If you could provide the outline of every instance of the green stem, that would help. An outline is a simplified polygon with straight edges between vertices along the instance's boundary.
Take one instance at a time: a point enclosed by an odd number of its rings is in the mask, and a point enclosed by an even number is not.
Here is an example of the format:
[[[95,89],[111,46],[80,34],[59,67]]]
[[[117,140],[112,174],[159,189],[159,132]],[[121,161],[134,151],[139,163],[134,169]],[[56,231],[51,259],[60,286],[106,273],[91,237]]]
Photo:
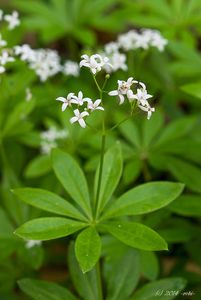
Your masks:
[[[102,285],[101,277],[100,266],[100,261],[98,261],[95,268],[96,268],[96,274],[97,282],[98,298],[97,300],[103,300]]]
[[[102,90],[99,85],[96,79],[95,75],[93,75],[93,78],[95,83],[97,87],[99,92],[101,93],[99,94],[102,94]]]
[[[146,182],[151,181],[152,180],[150,172],[148,168],[147,162],[145,159],[143,162],[143,175]]]

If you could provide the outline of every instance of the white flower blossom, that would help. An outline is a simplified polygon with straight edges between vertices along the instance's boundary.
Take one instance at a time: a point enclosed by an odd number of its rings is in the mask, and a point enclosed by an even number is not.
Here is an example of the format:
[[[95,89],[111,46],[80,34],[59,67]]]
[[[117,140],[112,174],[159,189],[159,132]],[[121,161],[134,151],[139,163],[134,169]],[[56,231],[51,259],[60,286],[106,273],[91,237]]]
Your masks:
[[[155,112],[155,108],[152,108],[148,103],[144,106],[143,106],[139,104],[138,105],[139,108],[144,111],[147,112],[147,119],[149,120],[150,119],[153,112]]]
[[[105,49],[106,54],[109,54],[107,55],[115,53],[119,51],[119,44],[116,42],[111,42],[109,43],[104,46],[104,51]]]
[[[4,20],[8,22],[8,26],[9,30],[12,30],[20,24],[19,15],[17,11],[13,11],[11,15],[6,15],[4,16]]]
[[[81,56],[82,59],[80,63],[80,67],[82,67],[84,66],[90,69],[93,74],[95,75],[96,73],[101,71],[103,66],[107,65],[111,65],[109,63],[109,58],[107,57],[103,57],[99,54],[95,54],[89,57],[89,56],[85,54]]]
[[[7,64],[9,62],[13,62],[15,59],[13,57],[9,56],[9,54],[7,50],[3,50],[1,55],[0,58],[0,64],[3,65]]]
[[[124,71],[127,71],[128,67],[126,63],[126,55],[122,53],[119,52],[115,52],[109,55],[109,59],[110,65],[105,65],[104,68],[105,69],[107,73],[115,72],[120,69]]]
[[[87,111],[81,112],[77,109],[75,111],[74,109],[74,114],[75,116],[70,119],[71,124],[77,122],[79,123],[82,128],[85,128],[86,127],[86,123],[85,122],[84,117],[88,116],[89,114]]]
[[[70,76],[78,77],[79,75],[79,66],[76,62],[72,61],[68,60],[70,61],[66,61],[64,65],[62,70],[63,72],[63,74]]]
[[[132,95],[130,98],[131,99],[136,99],[140,105],[144,106],[147,105],[148,102],[146,101],[151,98],[152,98],[152,95],[148,94],[146,88],[146,86],[141,82],[138,83],[143,87],[137,89],[137,93]]]
[[[14,47],[14,51],[15,55],[20,55],[20,59],[24,61],[29,61],[27,62],[34,60],[35,58],[35,54],[34,50],[32,50],[30,46],[26,44],[25,44],[21,46],[18,46],[18,45]]]
[[[62,111],[66,111],[65,110],[69,105],[70,107],[72,103],[77,104],[77,100],[76,100],[73,98],[74,94],[75,93],[69,93],[66,98],[62,97],[55,98],[57,99],[55,100],[59,101],[63,102],[62,107]]]
[[[127,95],[127,97],[130,97],[130,89],[133,83],[137,82],[135,81],[133,81],[133,77],[129,77],[127,81],[124,81],[118,80],[118,89],[116,90],[110,91],[109,94],[111,96],[118,96],[120,101],[119,103],[121,106],[125,100],[124,94],[125,95]]]
[[[34,240],[27,240],[25,245],[27,249],[29,249],[35,246],[39,246],[42,245],[42,241]]]
[[[41,148],[41,152],[44,154],[49,154],[53,148],[55,148],[58,146],[57,141],[59,139],[63,139],[67,137],[68,136],[68,132],[65,131],[67,130],[59,130],[55,127],[50,127],[48,130],[41,132],[41,145],[40,143]]]
[[[87,108],[92,111],[97,110],[103,110],[105,109],[101,106],[100,105],[101,103],[101,99],[97,99],[97,101],[96,99],[94,103],[92,100],[88,101],[88,103]]]
[[[7,43],[6,41],[2,39],[2,35],[0,33],[0,47],[4,47],[8,44]]]
[[[83,93],[80,91],[79,90],[78,96],[72,96],[73,100],[74,98],[74,103],[75,103],[80,106],[82,106],[84,102],[90,101],[92,99],[88,98],[83,98]]]
[[[0,74],[4,73],[6,69],[4,69],[6,68],[0,65]]]

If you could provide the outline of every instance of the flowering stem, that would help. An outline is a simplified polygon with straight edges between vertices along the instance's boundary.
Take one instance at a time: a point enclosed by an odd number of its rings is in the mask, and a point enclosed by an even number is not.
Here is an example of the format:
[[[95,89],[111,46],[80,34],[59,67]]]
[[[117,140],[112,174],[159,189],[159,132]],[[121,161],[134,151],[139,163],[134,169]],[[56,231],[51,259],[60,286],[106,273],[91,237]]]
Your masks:
[[[98,261],[95,268],[96,270],[97,285],[98,295],[98,300],[103,300],[102,285],[101,277],[100,266],[100,261]]]
[[[96,85],[100,93],[102,93],[102,90],[99,85],[96,79],[95,75],[93,75],[93,78]]]

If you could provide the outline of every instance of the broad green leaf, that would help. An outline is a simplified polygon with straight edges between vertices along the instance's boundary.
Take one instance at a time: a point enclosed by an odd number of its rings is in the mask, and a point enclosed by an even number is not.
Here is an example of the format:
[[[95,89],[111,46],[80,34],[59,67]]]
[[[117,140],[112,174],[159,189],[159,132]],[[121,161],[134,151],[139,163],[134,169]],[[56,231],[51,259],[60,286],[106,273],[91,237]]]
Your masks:
[[[154,280],[158,277],[159,271],[159,265],[157,257],[155,253],[154,252],[146,251],[142,251],[140,252],[141,264],[141,271],[146,278],[150,280]]]
[[[18,284],[19,286],[22,291],[33,299],[36,300],[79,300],[74,295],[65,288],[60,286],[59,285],[52,282],[25,278],[20,280],[19,279]]]
[[[101,251],[101,242],[99,234],[97,232],[94,227],[89,227],[81,232],[77,237],[75,244],[75,251],[76,257],[79,263],[83,273],[85,273],[91,270],[95,265],[100,257]]]
[[[41,189],[35,188],[18,188],[14,190],[13,189],[14,194],[21,200],[28,204],[41,209],[47,211],[57,214],[66,216],[82,220],[86,220],[85,216],[83,216],[79,210],[78,210],[66,200],[59,196],[49,191]]]
[[[56,175],[59,180],[62,184],[65,189],[68,193],[73,199],[83,210],[87,215],[87,216],[91,217],[91,211],[89,193],[87,183],[84,175],[81,169],[76,161],[68,154],[58,149],[55,149],[52,154],[53,166]]]
[[[114,201],[108,209],[103,216],[103,219],[110,217],[126,215],[135,215],[147,213],[154,211],[161,208],[165,206],[171,202],[180,195],[184,187],[184,185],[180,183],[166,182],[149,182],[151,183],[146,183],[136,187],[130,190],[124,194],[118,199]]]
[[[47,173],[51,170],[51,161],[49,155],[42,155],[38,156],[32,160],[31,161],[28,165],[25,171],[25,175],[27,178],[31,178],[41,176]]]
[[[127,120],[119,126],[119,129],[122,134],[126,139],[128,141],[134,146],[138,148],[141,146],[141,140],[139,130],[136,124],[137,123],[132,122],[131,120]]]
[[[128,249],[120,258],[113,268],[110,272],[109,278],[108,281],[108,287],[107,300],[114,300],[127,299],[127,297],[131,295],[132,292],[135,288],[137,284],[140,277],[140,260],[138,251],[134,249]]]
[[[167,245],[165,241],[160,235],[150,228],[146,226],[139,223],[131,222],[126,222],[120,221],[118,222],[109,222],[102,224],[100,224],[100,226],[122,242],[129,246],[143,250],[155,251],[162,250],[168,250]]]
[[[188,194],[190,195],[184,195],[177,198],[179,199],[177,199],[166,208],[170,209],[173,212],[177,213],[184,216],[201,217],[201,196],[197,195],[192,195]]]
[[[176,178],[180,181],[186,184],[187,187],[196,192],[201,192],[201,169],[190,163],[177,158],[176,158],[169,156],[168,159],[168,166],[167,166],[169,170],[174,176]]]
[[[117,143],[117,144],[108,150],[105,155],[103,164],[102,175],[101,185],[97,212],[101,212],[109,200],[113,193],[120,179],[122,172],[122,161],[121,148],[119,143]],[[99,174],[99,168],[98,168],[96,173],[95,182],[95,193],[97,190]]]
[[[46,218],[42,218],[34,219],[25,223],[18,228],[16,229],[15,234],[22,238],[32,240],[47,240],[54,239],[62,237],[67,236],[87,226],[87,224],[70,220],[66,218],[54,217],[44,217]]]
[[[139,290],[134,294],[135,295],[128,300],[154,300],[159,298],[161,300],[170,300],[176,298],[184,288],[186,285],[186,280],[178,277],[179,278],[168,278],[149,283],[145,285]],[[175,295],[168,295],[168,291],[169,292],[171,291],[175,292]]]
[[[72,281],[77,291],[81,298],[82,299],[87,300],[91,300],[98,299],[97,290],[97,279],[96,272],[93,268],[91,271],[84,274],[81,270],[77,260],[75,256],[74,249],[74,243],[70,243],[70,245],[68,253],[68,261],[69,269]]]
[[[160,137],[155,145],[159,146],[165,142],[173,140],[175,140],[184,136],[190,132],[195,127],[198,120],[197,119],[195,116],[187,116],[189,117],[184,117],[174,121],[169,124],[163,131]]]
[[[188,94],[194,97],[201,99],[201,82],[195,82],[197,83],[192,82],[194,83],[189,83],[180,87],[182,91],[183,91]]]
[[[142,167],[142,159],[141,161],[138,157],[134,157],[126,163],[123,173],[123,179],[125,184],[130,184],[128,183],[134,182],[139,175],[141,171]]]

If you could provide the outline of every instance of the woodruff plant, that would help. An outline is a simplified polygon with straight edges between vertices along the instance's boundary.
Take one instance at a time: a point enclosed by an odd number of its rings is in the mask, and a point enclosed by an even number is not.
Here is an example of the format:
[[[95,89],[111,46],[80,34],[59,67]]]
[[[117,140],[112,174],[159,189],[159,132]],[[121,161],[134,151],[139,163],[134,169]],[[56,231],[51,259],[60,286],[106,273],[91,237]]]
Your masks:
[[[118,88],[106,93],[105,88],[110,76],[106,75],[101,87],[95,75],[107,66],[112,67],[106,57],[96,54],[91,56],[83,55],[80,65],[89,68],[100,95],[94,102],[89,98],[84,97],[81,91],[76,95],[71,91],[66,98],[58,96],[57,100],[62,102],[62,112],[66,109],[72,109],[74,114],[70,120],[71,124],[77,122],[83,128],[90,126],[85,119],[96,110],[103,112],[101,133],[102,141],[100,160],[95,176],[93,193],[90,193],[86,177],[77,162],[68,154],[58,149],[52,150],[52,163],[55,174],[72,200],[71,202],[49,191],[36,188],[18,188],[13,191],[22,201],[33,206],[61,216],[44,217],[31,220],[16,229],[15,234],[27,240],[43,241],[67,236],[77,232],[75,243],[75,254],[83,274],[95,268],[97,275],[98,300],[103,299],[99,261],[101,254],[101,234],[108,233],[128,246],[148,251],[167,250],[167,243],[159,234],[150,228],[138,222],[134,222],[128,217],[150,213],[167,205],[180,195],[184,187],[182,183],[166,182],[149,182],[133,188],[114,199],[113,195],[122,175],[122,158],[121,147],[118,142],[105,153],[105,145],[107,133],[110,129],[106,128],[105,119],[104,95],[117,96],[121,106],[127,99],[130,104],[130,117],[132,118],[136,110],[140,109],[146,112],[148,120],[154,111],[147,100],[152,97],[148,92],[144,83],[136,81],[131,77],[126,81],[118,80]],[[112,129],[118,126],[117,123]]]

